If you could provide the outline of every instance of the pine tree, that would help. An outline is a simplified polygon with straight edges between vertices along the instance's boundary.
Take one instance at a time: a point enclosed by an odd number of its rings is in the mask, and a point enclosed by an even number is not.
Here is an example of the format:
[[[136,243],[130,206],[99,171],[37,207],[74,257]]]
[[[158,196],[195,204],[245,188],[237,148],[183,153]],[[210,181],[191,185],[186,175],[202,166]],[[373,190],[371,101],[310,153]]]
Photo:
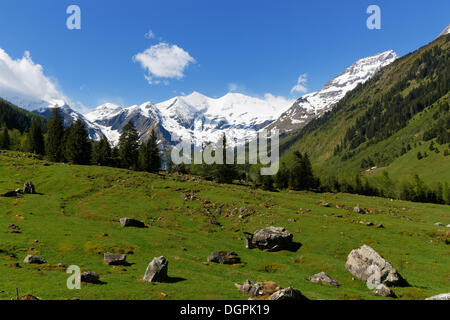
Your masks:
[[[11,145],[8,129],[6,126],[4,126],[1,133],[0,134],[0,149],[3,149],[8,150],[10,147],[10,143]]]
[[[216,181],[220,183],[232,183],[238,176],[238,172],[237,172],[235,164],[227,164],[226,160],[227,140],[225,135],[223,135],[221,144],[219,147],[223,148],[223,155],[222,164],[216,164],[212,166],[213,175]]]
[[[94,152],[93,161],[94,164],[102,166],[107,166],[112,164],[112,152],[110,144],[107,138],[103,135],[99,143],[97,144]]]
[[[145,171],[150,172],[158,172],[161,168],[161,160],[158,146],[157,142],[157,138],[154,130],[152,130],[149,140],[145,143],[141,143],[139,150],[139,160],[140,168]]]
[[[50,161],[57,162],[62,161],[63,159],[64,148],[63,147],[64,129],[63,122],[61,117],[59,108],[54,108],[47,124],[48,131],[47,133],[46,146],[47,156]]]
[[[41,128],[40,124],[37,121],[33,120],[28,134],[28,151],[35,154],[40,155],[44,155],[45,153],[45,146],[44,139]]]
[[[72,163],[82,165],[90,164],[91,156],[91,144],[88,137],[88,133],[84,124],[79,118],[75,123],[71,125],[68,131],[67,138],[65,145],[65,155],[67,160]]]
[[[119,140],[119,153],[121,161],[122,167],[132,169],[137,169],[138,167],[139,145],[138,141],[139,137],[136,129],[131,120],[124,128]]]

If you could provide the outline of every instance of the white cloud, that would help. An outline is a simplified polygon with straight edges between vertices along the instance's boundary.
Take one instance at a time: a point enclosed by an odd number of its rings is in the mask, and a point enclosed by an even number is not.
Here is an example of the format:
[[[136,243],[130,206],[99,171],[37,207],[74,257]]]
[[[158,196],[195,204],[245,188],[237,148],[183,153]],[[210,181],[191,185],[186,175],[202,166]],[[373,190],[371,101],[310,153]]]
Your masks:
[[[284,111],[291,107],[295,101],[295,99],[288,99],[282,96],[275,96],[269,93],[266,93],[264,96],[264,100],[272,105],[281,107],[280,108],[280,110]]]
[[[235,83],[230,83],[229,82],[228,87],[229,92],[234,92],[238,91],[239,87],[239,85]]]
[[[308,74],[303,74],[301,75],[300,75],[297,81],[297,83],[291,90],[291,94],[298,92],[299,93],[305,93],[309,90],[306,88],[307,80],[308,82],[307,75]]]
[[[145,34],[145,38],[150,39],[155,39],[156,36],[152,30],[150,30]]]
[[[186,51],[176,45],[171,45],[164,42],[159,43],[159,44],[152,46],[143,52],[138,54],[133,57],[133,60],[139,62],[141,65],[148,73],[145,77],[149,84],[156,84],[163,83],[167,84],[167,79],[180,79],[184,77],[184,71],[188,66],[188,65],[197,61]],[[161,78],[155,80],[154,78]]]
[[[58,88],[56,81],[52,80],[44,74],[44,70],[42,66],[33,62],[30,54],[27,50],[22,58],[15,60],[10,57],[4,50],[0,48],[0,96],[10,99],[14,104],[17,101],[45,101],[53,104],[66,102],[70,102]]]

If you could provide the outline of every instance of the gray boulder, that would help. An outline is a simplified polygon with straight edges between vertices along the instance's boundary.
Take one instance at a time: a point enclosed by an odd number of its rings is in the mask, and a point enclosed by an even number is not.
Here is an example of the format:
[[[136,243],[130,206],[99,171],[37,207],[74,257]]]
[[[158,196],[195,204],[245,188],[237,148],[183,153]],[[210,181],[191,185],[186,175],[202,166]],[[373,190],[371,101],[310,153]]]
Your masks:
[[[450,300],[450,293],[444,293],[446,294],[442,294],[427,298],[426,300]]]
[[[168,279],[167,273],[168,275],[168,262],[166,258],[162,256],[158,258],[155,258],[151,261],[146,270],[143,280],[149,282],[163,282]]]
[[[366,282],[370,278],[374,284],[382,283],[388,285],[398,285],[405,284],[405,281],[393,266],[372,248],[364,244],[361,248],[351,251],[347,259],[346,266],[346,270],[356,277]]]
[[[108,265],[116,266],[121,265],[127,265],[126,258],[128,257],[124,254],[118,254],[104,253],[104,263]]]
[[[365,213],[364,212],[360,207],[359,205],[355,207],[353,211],[356,213],[361,214]]]
[[[241,263],[241,260],[238,255],[234,252],[218,251],[220,252],[215,252],[210,255],[207,260],[211,262],[222,264],[237,264]]]
[[[31,181],[27,181],[26,183],[25,181],[23,192],[25,194],[35,194],[36,192],[35,193],[35,188],[32,182]]]
[[[395,295],[391,289],[385,285],[383,284],[379,284],[375,289],[374,291],[373,291],[375,295],[386,297],[395,297]]]
[[[282,289],[276,292],[269,297],[269,300],[308,300],[299,290],[292,288],[288,287],[290,288]]]
[[[144,223],[138,220],[130,218],[122,218],[121,217],[120,222],[123,227],[128,227],[145,228],[145,223]]]
[[[314,275],[310,277],[309,278],[308,280],[314,283],[320,283],[329,285],[337,287],[341,286],[341,285],[338,281],[334,279],[324,272],[320,272],[320,273]]]
[[[41,257],[33,255],[27,255],[24,260],[24,263],[27,264],[43,264],[47,263],[46,260]]]
[[[99,276],[96,272],[90,271],[86,271],[81,274],[81,282],[87,283],[91,283],[95,284],[100,282],[100,278]]]
[[[236,283],[235,285],[239,292],[240,292],[253,298],[264,295],[263,294],[263,285],[261,282],[255,283],[249,280],[246,280],[242,285]]]
[[[258,230],[253,234],[246,233],[246,248],[252,249],[257,248],[264,251],[276,251],[280,250],[287,249],[292,246],[293,235],[288,231],[284,228],[280,227],[274,227],[272,226],[264,229]]]

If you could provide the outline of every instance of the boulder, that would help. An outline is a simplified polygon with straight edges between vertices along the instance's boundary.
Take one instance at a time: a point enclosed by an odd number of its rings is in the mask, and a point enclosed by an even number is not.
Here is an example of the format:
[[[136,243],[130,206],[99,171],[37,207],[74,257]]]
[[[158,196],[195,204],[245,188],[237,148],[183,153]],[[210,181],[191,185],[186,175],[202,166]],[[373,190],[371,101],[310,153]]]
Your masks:
[[[212,262],[222,264],[237,264],[241,263],[241,260],[238,255],[234,252],[218,251],[220,252],[215,252],[211,254],[208,258],[208,262]]]
[[[26,295],[20,297],[19,300],[24,301],[37,301],[42,300],[37,297],[30,294],[26,294]]]
[[[45,264],[46,262],[46,260],[38,256],[32,255],[27,255],[24,260],[24,263],[27,264]]]
[[[353,211],[356,213],[361,214],[365,213],[364,212],[360,207],[359,205],[355,207]]]
[[[269,297],[269,300],[308,300],[299,290],[289,287],[290,288],[282,289],[276,292]]]
[[[127,265],[126,258],[127,256],[124,254],[118,254],[104,253],[104,263],[108,265],[116,266],[121,265]]]
[[[236,283],[235,285],[239,292],[240,292],[253,298],[264,295],[263,294],[263,285],[261,282],[255,283],[249,280],[246,280],[242,285]]]
[[[99,276],[96,272],[91,271],[87,271],[82,273],[81,274],[81,282],[88,283],[99,283],[100,281],[99,282],[100,277]]]
[[[395,297],[395,295],[391,289],[385,285],[383,284],[379,284],[375,289],[373,292],[377,295],[379,296],[386,297]]]
[[[121,217],[120,222],[123,227],[128,227],[145,228],[145,223],[144,223],[138,220],[130,218],[122,218]]]
[[[311,276],[308,280],[314,283],[320,283],[329,285],[337,287],[341,286],[341,285],[338,281],[334,279],[324,272],[321,272],[317,274]]]
[[[372,248],[364,244],[361,248],[351,251],[347,259],[346,266],[346,270],[361,280],[366,281],[370,278],[374,284],[379,284],[380,282],[387,285],[400,285],[406,282],[393,266]]]
[[[267,298],[274,293],[282,289],[278,284],[272,281],[254,283],[250,280],[246,280],[242,285],[236,283],[235,285],[239,292],[243,294],[248,295],[250,299],[258,297],[263,297]]]
[[[167,278],[168,270],[168,262],[166,258],[162,256],[158,258],[155,258],[151,261],[146,270],[143,280],[149,282],[164,282],[168,277]]]
[[[284,228],[280,227],[269,227],[264,229],[258,230],[253,234],[246,233],[246,247],[250,249],[255,248],[265,251],[276,251],[286,249],[292,246],[293,235]]]
[[[431,297],[430,297],[425,300],[450,300],[450,293],[445,293],[443,294],[438,295]]]
[[[35,188],[32,182],[31,181],[27,181],[26,183],[25,181],[23,192],[25,194],[35,194],[36,192],[35,193]]]

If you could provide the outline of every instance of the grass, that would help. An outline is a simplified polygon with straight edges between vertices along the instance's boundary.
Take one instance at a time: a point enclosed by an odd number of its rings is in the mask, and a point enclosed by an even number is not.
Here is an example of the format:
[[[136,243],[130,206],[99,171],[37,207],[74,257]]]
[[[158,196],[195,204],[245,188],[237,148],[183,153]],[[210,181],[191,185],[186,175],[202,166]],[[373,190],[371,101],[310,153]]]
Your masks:
[[[350,251],[364,244],[370,245],[392,263],[413,287],[407,288],[393,288],[400,299],[418,299],[450,291],[450,258],[446,239],[434,224],[439,221],[445,224],[450,223],[450,206],[414,203],[345,194],[319,194],[303,192],[266,192],[239,185],[221,185],[188,176],[155,175],[111,168],[73,166],[65,164],[51,164],[45,167],[43,162],[23,153],[3,152],[0,156],[0,193],[21,187],[26,180],[34,181],[38,195],[26,195],[22,198],[0,198],[0,299],[12,299],[18,287],[20,294],[29,293],[44,299],[226,299],[247,300],[235,288],[234,283],[241,283],[247,279],[254,281],[274,281],[283,287],[293,286],[311,299],[383,299],[373,295],[362,280],[352,280],[352,275],[345,270],[346,258]],[[302,245],[297,251],[266,252],[244,249],[243,232],[251,232],[270,225],[285,227],[294,234],[294,241]],[[104,285],[83,284],[81,290],[67,290],[66,283],[68,276],[58,264],[77,265],[82,269],[98,272]],[[163,255],[168,259],[171,283],[152,284],[141,281],[148,264],[153,258]],[[206,263],[209,254],[218,250],[235,251],[241,258],[242,264],[233,266]],[[125,267],[111,267],[103,264],[103,252],[128,253],[127,259],[132,265]],[[307,277],[324,270],[343,285],[337,288],[308,282]],[[148,225],[147,229],[122,228],[118,220],[124,216],[142,220]],[[47,260],[48,265],[32,266],[23,264],[24,257],[30,253],[38,254]],[[385,225],[384,230],[360,224],[361,220]],[[353,212],[353,207],[359,204],[368,214],[360,215]],[[13,233],[7,227],[11,224],[19,225],[21,233]],[[218,226],[208,223],[213,215],[223,226]],[[192,201],[183,199],[182,193],[195,195]],[[239,208],[247,208],[243,218],[239,218]],[[330,208],[321,207],[320,200],[331,204]],[[214,213],[219,206],[223,209],[220,215]],[[19,262],[20,268],[14,268],[9,265]],[[300,213],[309,208],[310,213]]]

